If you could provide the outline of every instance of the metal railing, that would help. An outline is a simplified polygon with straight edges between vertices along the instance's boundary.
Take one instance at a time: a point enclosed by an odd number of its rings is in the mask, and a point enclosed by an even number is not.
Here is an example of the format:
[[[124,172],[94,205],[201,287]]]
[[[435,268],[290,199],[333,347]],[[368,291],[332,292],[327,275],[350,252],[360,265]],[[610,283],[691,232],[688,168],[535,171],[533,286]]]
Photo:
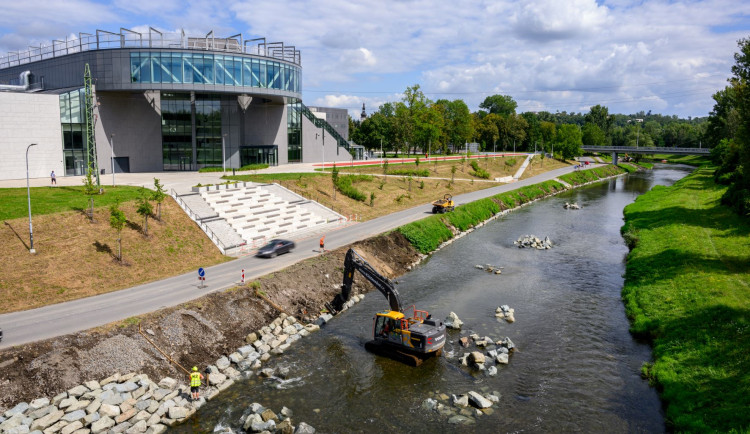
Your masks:
[[[231,53],[248,54],[282,60],[301,66],[301,53],[295,46],[287,45],[282,42],[266,42],[265,38],[244,39],[242,33],[224,38],[216,38],[212,31],[203,36],[186,36],[184,31],[167,33],[149,27],[147,34],[123,28],[117,33],[97,29],[95,34],[81,32],[75,37],[43,43],[38,46],[29,46],[29,49],[10,52],[5,56],[0,56],[0,69],[12,67],[71,54],[87,51],[128,48],[205,50]]]
[[[338,146],[343,147],[348,151],[350,147],[349,142],[338,133],[333,126],[332,126],[325,120],[317,117],[313,113],[309,108],[302,103],[300,103],[301,111],[316,127],[320,128],[324,128],[336,141]]]
[[[668,154],[673,153],[706,154],[710,154],[710,148],[691,148],[669,147],[645,147],[623,146],[585,146],[581,148],[585,151],[619,152],[642,153],[661,153]]]

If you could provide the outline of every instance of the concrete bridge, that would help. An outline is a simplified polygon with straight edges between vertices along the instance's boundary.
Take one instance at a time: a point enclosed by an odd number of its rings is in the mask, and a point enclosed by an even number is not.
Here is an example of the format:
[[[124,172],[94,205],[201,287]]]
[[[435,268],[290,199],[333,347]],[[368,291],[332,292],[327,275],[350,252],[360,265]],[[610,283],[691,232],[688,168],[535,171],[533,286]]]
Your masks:
[[[643,147],[621,146],[585,146],[581,148],[587,152],[612,152],[612,163],[617,164],[618,153],[635,154],[649,154],[692,155],[710,155],[710,148],[689,148],[667,147]]]

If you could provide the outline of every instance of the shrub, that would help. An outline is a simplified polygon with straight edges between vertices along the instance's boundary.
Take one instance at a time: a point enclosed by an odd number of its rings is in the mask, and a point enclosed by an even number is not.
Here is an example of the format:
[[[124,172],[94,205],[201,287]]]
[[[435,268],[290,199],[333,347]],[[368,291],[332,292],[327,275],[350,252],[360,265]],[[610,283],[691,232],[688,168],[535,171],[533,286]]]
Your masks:
[[[485,170],[480,168],[478,163],[474,160],[469,163],[470,164],[474,171],[469,173],[471,174],[469,175],[475,176],[479,178],[485,179],[489,179],[490,177],[490,173]]]
[[[199,173],[214,172],[223,172],[223,171],[222,167],[216,167],[210,166],[208,167],[203,167],[198,170]]]
[[[255,170],[260,170],[268,168],[270,166],[267,164],[251,164],[240,167],[238,170],[244,171]]]
[[[343,176],[338,176],[336,182],[336,187],[340,192],[346,196],[358,201],[363,202],[367,201],[367,196],[362,192],[356,189],[352,184],[355,182],[372,180],[372,176],[368,175],[345,175]]]

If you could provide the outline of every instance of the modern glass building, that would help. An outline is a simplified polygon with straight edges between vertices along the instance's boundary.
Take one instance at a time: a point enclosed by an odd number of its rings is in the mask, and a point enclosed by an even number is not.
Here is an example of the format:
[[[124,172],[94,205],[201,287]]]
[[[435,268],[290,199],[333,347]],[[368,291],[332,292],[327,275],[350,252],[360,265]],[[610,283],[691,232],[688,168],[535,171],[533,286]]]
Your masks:
[[[347,139],[328,125],[314,119],[302,103],[301,92],[302,72],[300,51],[282,42],[267,43],[265,38],[246,39],[240,34],[218,39],[212,33],[199,37],[162,33],[152,28],[147,34],[121,29],[119,33],[97,30],[95,34],[81,33],[76,37],[0,57],[0,90],[59,95],[60,125],[61,174],[82,175],[86,167],[86,93],[84,87],[84,71],[87,64],[91,70],[92,96],[91,115],[97,159],[102,172],[190,171],[209,166],[235,168],[255,163],[275,165],[307,161],[349,160]]]

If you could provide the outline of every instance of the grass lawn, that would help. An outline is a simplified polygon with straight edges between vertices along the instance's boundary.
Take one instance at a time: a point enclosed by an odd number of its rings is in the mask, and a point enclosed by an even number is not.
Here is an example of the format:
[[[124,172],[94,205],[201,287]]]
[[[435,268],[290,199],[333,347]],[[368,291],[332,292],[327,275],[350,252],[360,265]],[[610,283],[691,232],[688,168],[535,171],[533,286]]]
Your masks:
[[[83,186],[57,186],[53,187],[35,187],[30,189],[32,219],[36,216],[69,211],[82,211],[89,206],[89,197],[85,195]],[[24,216],[28,217],[27,188],[0,188],[0,220],[16,219]],[[94,208],[106,207],[118,201],[122,203],[135,199],[143,188],[130,186],[104,187],[104,193],[100,195],[94,195]]]
[[[117,249],[117,234],[109,225],[109,208],[103,207],[104,197],[117,197],[109,193],[95,197],[96,205],[94,223],[90,223],[88,217],[80,210],[58,212],[40,213],[33,215],[34,245],[37,253],[33,255],[28,252],[29,238],[27,212],[25,206],[26,189],[15,189],[23,192],[23,207],[20,218],[5,219],[0,229],[0,254],[4,270],[0,278],[0,313],[29,309],[113,291],[176,275],[230,260],[221,253],[199,228],[169,196],[163,201],[162,222],[149,218],[147,236],[142,235],[143,218],[135,212],[135,200],[120,204],[128,220],[122,232],[122,251],[124,264],[114,259]],[[77,204],[78,196],[69,196],[62,186],[49,193],[49,202],[59,209],[70,209],[63,197]],[[129,191],[129,187],[117,187],[117,191]],[[37,197],[32,190],[32,202]],[[85,206],[85,197],[79,205]]]
[[[700,166],[708,164],[711,164],[710,157],[701,155],[680,155],[658,154],[649,155],[645,154],[644,158],[659,162],[665,159],[668,163],[677,164],[685,164],[689,165]]]
[[[623,296],[634,334],[653,339],[654,363],[644,365],[643,371],[659,388],[666,407],[666,414],[671,430],[686,432],[726,432],[731,430],[748,431],[750,423],[750,222],[734,214],[719,202],[725,187],[713,184],[711,168],[701,168],[672,187],[657,186],[625,208],[623,235],[633,249],[628,257]]]

